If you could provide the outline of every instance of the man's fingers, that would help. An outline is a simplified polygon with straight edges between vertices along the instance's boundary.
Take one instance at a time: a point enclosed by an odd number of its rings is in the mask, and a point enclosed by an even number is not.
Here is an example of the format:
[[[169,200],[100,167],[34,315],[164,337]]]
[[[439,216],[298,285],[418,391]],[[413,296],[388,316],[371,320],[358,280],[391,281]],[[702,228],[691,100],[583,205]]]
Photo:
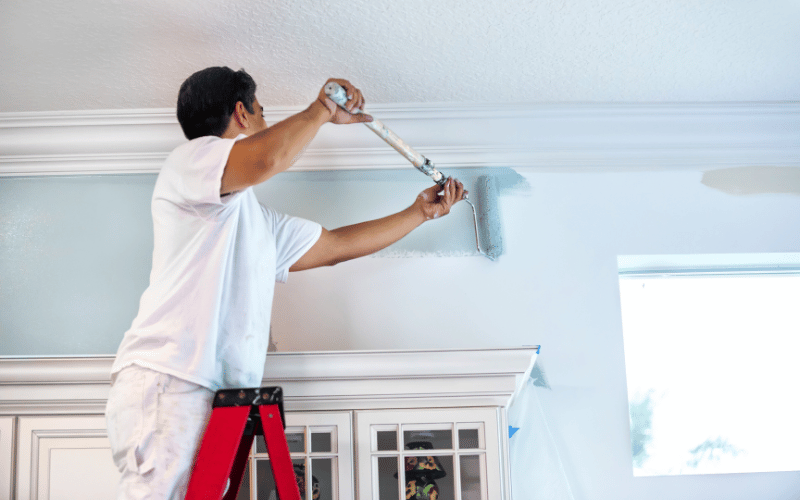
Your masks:
[[[442,188],[442,191],[437,203],[441,207],[441,211],[440,215],[446,215],[449,211],[453,203],[454,195],[455,197],[453,180],[449,178],[445,184]]]
[[[452,206],[455,201],[456,197],[456,186],[455,182],[452,178],[448,178],[446,200],[448,207]]]
[[[351,112],[363,110],[364,99],[363,94],[360,90],[356,89],[356,91],[353,95],[353,105],[351,109]]]
[[[352,109],[351,107],[351,112],[363,113],[364,107],[364,103],[365,101],[362,93],[358,90],[357,96],[354,97],[354,103]]]
[[[347,80],[334,78],[330,78],[327,82],[335,82],[344,89],[347,99],[343,107],[336,105],[325,95],[324,88],[320,91],[321,100],[332,113],[331,121],[338,124],[372,122],[374,117],[363,113],[365,100],[362,92]]]
[[[462,199],[465,193],[464,187],[462,183],[456,179],[448,178],[441,201],[446,214],[448,213],[453,205]]]
[[[456,193],[455,200],[456,202],[462,200],[465,193],[463,183],[459,182],[461,181],[456,180]]]
[[[345,90],[347,96],[347,100],[345,104],[346,110],[351,113],[356,109],[360,109],[359,103],[362,99],[361,91],[346,80],[342,85]]]

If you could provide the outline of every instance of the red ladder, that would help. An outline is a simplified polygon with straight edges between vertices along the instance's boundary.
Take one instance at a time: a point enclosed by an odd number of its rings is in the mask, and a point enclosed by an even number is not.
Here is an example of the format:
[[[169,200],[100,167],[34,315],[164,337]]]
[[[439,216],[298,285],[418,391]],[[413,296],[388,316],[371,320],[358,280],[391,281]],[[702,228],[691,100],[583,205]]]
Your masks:
[[[284,500],[301,500],[285,435],[285,424],[282,389],[278,387],[220,390],[216,392],[211,416],[202,441],[188,486],[186,500],[235,500],[244,475],[253,440],[256,435],[264,435],[279,499]],[[230,486],[223,499],[222,497],[229,478]]]

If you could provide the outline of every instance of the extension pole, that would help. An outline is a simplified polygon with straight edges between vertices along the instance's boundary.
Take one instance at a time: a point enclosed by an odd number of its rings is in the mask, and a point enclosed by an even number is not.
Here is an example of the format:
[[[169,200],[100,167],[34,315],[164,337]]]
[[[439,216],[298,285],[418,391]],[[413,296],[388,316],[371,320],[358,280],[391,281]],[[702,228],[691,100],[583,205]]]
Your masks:
[[[435,167],[430,161],[407,144],[398,136],[384,125],[381,121],[373,117],[373,122],[363,122],[367,127],[401,154],[419,170],[429,176],[438,184],[443,187],[446,182],[446,177],[440,172]],[[324,89],[327,96],[338,105],[344,109],[348,98],[346,94],[345,89],[335,82],[329,82]],[[362,110],[357,109],[352,112],[354,114],[363,114]]]
[[[438,171],[432,162],[407,144],[379,120],[373,117],[373,122],[363,122],[366,126],[408,160],[419,170],[431,178],[437,185],[444,186],[447,179],[442,173]],[[335,82],[328,82],[324,88],[325,94],[335,103],[344,109],[348,98],[345,89]],[[478,216],[475,205],[469,199],[466,193],[461,198],[471,206],[473,213],[477,251],[493,261],[497,258],[481,248],[478,227]],[[356,115],[363,113],[361,109],[356,109],[351,112]],[[490,243],[489,250],[493,252],[495,245]]]

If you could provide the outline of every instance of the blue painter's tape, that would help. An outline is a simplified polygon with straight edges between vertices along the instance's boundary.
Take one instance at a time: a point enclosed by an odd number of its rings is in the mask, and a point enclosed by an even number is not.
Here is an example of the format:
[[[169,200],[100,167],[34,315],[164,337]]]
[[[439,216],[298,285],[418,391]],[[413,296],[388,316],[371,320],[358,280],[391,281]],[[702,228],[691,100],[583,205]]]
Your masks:
[[[509,425],[509,438],[513,437],[513,435],[521,428],[517,428]]]

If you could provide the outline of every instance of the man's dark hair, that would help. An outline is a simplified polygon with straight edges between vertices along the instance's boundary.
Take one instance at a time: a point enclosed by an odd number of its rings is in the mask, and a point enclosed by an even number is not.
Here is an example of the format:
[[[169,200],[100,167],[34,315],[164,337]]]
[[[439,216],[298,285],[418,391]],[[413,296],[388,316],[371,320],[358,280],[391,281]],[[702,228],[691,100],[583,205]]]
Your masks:
[[[256,85],[252,77],[242,69],[235,71],[227,67],[210,67],[193,74],[183,82],[180,88],[177,105],[177,117],[185,135],[190,140],[207,135],[221,136],[227,128],[232,114],[238,101],[242,102],[249,113],[253,113]]]

